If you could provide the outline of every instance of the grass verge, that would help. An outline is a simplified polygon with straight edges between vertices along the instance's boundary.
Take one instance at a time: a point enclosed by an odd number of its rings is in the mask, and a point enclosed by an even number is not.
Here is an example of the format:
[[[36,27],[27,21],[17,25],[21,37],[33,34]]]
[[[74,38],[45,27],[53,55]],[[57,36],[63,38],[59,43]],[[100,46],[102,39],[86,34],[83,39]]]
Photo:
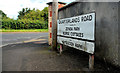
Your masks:
[[[19,29],[21,30],[17,29],[18,30],[12,29],[0,29],[0,32],[48,32],[48,29]]]

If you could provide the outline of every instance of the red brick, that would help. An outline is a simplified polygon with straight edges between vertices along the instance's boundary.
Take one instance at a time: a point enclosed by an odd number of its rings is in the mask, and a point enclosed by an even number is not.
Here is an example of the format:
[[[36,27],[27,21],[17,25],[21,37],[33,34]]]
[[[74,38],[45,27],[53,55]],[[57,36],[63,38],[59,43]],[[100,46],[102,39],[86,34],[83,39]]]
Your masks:
[[[52,22],[50,22],[50,29],[52,26]]]
[[[50,38],[52,38],[52,33],[50,33]]]
[[[64,5],[60,4],[59,6],[58,4],[58,9],[64,7]]]

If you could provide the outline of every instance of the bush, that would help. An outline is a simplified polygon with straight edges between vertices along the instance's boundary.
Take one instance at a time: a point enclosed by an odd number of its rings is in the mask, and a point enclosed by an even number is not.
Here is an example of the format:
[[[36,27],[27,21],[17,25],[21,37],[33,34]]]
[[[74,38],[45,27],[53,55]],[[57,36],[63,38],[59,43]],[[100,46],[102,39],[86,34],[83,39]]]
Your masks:
[[[20,20],[6,19],[3,19],[2,22],[2,26],[0,26],[4,29],[47,29],[48,28],[47,24],[49,23],[47,22],[45,22],[37,20],[21,19],[22,20]]]

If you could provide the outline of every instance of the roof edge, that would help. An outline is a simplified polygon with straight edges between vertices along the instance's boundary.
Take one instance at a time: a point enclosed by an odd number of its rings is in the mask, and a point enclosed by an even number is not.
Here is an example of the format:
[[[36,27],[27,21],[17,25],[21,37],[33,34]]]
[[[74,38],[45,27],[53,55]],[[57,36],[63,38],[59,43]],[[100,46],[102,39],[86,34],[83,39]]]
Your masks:
[[[75,1],[73,2],[72,2],[69,4],[57,10],[60,11],[61,11],[61,10],[71,6],[72,5],[77,4],[75,3],[79,3]]]
[[[54,2],[48,2],[47,4],[49,5],[53,3]],[[65,4],[67,3],[61,2],[57,2],[61,4]]]

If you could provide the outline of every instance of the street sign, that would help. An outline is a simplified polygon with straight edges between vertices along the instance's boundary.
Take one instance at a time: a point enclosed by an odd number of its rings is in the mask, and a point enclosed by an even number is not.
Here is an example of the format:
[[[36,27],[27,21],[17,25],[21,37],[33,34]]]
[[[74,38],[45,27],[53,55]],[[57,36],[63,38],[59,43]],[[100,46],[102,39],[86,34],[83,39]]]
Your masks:
[[[93,54],[94,53],[95,43],[95,13],[88,13],[90,14],[86,14],[78,16],[68,18],[62,19],[57,20],[57,31],[58,29],[57,34],[57,42],[61,44],[68,45],[66,46],[72,47],[77,49],[82,50],[89,53]]]
[[[80,50],[93,54],[94,52],[94,42],[83,41],[81,40],[74,39],[63,37],[58,36],[57,39],[59,40],[57,42],[68,46],[71,47],[75,48],[79,50]]]

